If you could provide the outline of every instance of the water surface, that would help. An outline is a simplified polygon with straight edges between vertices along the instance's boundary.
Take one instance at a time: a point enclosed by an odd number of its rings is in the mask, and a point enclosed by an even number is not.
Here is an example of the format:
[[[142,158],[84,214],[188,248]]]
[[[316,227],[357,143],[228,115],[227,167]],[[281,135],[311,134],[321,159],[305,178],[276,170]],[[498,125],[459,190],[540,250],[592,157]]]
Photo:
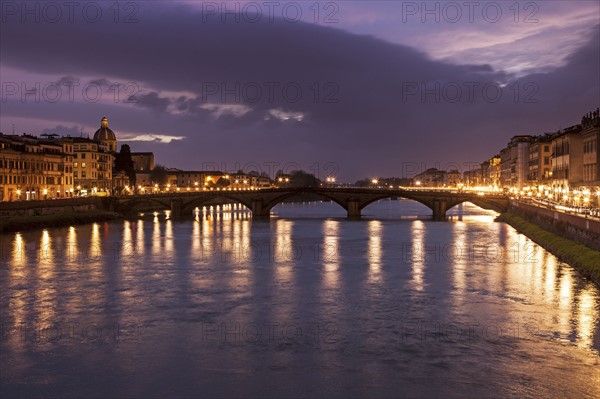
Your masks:
[[[270,221],[252,221],[250,213],[236,206],[210,210],[194,219],[171,221],[165,213],[146,214],[138,219],[0,235],[1,336],[1,396],[88,397],[356,397],[594,397],[600,391],[600,291],[571,268],[505,224],[492,222],[495,214],[468,204],[452,209],[449,223],[429,221],[430,210],[412,201],[383,200],[365,208],[363,221],[346,221],[344,212],[336,203],[278,204]]]

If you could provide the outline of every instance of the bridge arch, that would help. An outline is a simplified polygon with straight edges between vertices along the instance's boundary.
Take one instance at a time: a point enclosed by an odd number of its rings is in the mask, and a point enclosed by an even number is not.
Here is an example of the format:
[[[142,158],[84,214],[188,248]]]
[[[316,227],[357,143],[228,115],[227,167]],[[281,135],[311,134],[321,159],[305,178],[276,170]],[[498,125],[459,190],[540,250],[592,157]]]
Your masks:
[[[240,203],[250,210],[252,210],[252,204],[247,201],[227,192],[218,192],[213,195],[207,196],[197,197],[190,200],[182,204],[181,210],[182,214],[190,213],[197,207],[203,206],[207,203],[216,199],[224,199],[232,201],[238,203]]]
[[[136,198],[129,201],[119,204],[117,204],[114,210],[117,212],[123,213],[132,212],[137,205],[146,203],[147,204],[151,203],[159,206],[161,210],[170,210],[171,206],[170,202],[165,200],[161,200],[157,198]]]
[[[315,195],[324,199],[330,200],[336,203],[341,206],[345,210],[347,210],[347,204],[342,201],[334,196],[326,193],[319,192],[309,189],[299,189],[299,190],[283,194],[272,199],[265,204],[263,204],[263,209],[266,209],[266,212],[270,212],[272,208],[281,203],[287,199],[292,198],[299,195],[308,194]]]
[[[417,202],[425,206],[430,209],[432,209],[431,204],[417,198],[412,198],[412,197],[408,195],[386,194],[376,198],[370,199],[361,203],[360,207],[360,211],[361,210],[374,203],[384,199],[393,198],[399,197]]]

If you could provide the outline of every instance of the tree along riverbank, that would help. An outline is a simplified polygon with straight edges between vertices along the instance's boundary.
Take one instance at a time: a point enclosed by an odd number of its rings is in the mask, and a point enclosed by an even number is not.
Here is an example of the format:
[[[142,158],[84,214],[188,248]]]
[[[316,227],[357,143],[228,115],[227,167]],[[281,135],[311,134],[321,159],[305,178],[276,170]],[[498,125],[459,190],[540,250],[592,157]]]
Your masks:
[[[590,248],[576,241],[562,237],[554,233],[544,229],[538,225],[510,212],[502,214],[496,218],[496,221],[507,223],[539,245],[553,254],[560,260],[569,264],[576,268],[581,274],[593,281],[596,285],[600,287],[600,252]]]

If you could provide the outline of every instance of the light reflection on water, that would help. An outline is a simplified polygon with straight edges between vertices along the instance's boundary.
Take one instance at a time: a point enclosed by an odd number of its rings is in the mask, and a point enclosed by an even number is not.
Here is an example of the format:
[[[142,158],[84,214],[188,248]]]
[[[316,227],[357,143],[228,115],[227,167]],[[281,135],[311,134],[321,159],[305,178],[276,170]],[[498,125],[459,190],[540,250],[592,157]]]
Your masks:
[[[364,221],[348,221],[335,203],[278,205],[271,221],[252,221],[248,211],[238,206],[198,209],[194,218],[178,221],[163,213],[149,213],[136,220],[0,235],[1,268],[2,378],[0,394],[31,396],[197,396],[199,391],[209,396],[398,396],[398,386],[406,396],[562,396],[593,397],[600,385],[599,358],[600,291],[570,268],[507,225],[493,222],[494,214],[467,204],[451,211],[451,222],[430,222],[423,206],[407,201],[382,201],[367,208]]]

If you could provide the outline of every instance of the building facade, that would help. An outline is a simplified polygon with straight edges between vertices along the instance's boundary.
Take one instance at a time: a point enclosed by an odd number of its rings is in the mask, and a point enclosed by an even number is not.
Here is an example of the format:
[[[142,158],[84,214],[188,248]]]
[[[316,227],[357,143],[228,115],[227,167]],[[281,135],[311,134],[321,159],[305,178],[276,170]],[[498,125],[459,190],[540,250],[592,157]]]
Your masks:
[[[600,109],[597,110],[588,114],[583,117],[581,122],[582,130],[581,132],[583,149],[583,157],[582,184],[585,186],[590,186],[600,190],[600,151],[598,151],[598,144],[600,140]]]
[[[85,138],[73,138],[73,148],[74,152],[73,167],[73,175],[76,194],[81,195],[93,195],[101,193],[113,194],[113,190],[116,186],[113,180],[113,172],[115,160],[117,144],[116,134],[108,127],[108,119],[104,116],[101,120],[101,126],[95,133],[93,139]]]
[[[68,197],[73,195],[73,183],[71,171],[72,147],[70,140],[52,137],[40,138],[26,134],[20,135],[4,135],[0,133],[0,200],[5,201],[47,199]]]
[[[501,175],[500,184],[507,189],[509,187],[522,188],[525,184],[526,186],[529,160],[529,143],[532,141],[533,137],[529,135],[513,136],[507,146],[500,152],[501,164],[500,162]]]
[[[101,192],[111,193],[113,188],[112,175],[112,170],[114,162],[114,154],[110,153],[106,144],[98,141],[85,138],[73,138],[74,157],[73,162],[73,175],[76,194],[81,195],[89,195]]]
[[[154,156],[153,152],[132,152],[131,154],[132,160],[134,164],[134,171],[152,171],[154,168]]]
[[[116,136],[108,126],[108,120],[105,116],[101,121],[101,125],[92,139],[80,137],[60,137],[55,134],[45,134],[39,137],[26,134],[20,135],[5,135],[0,132],[0,201],[27,200],[61,198],[82,195],[102,194],[107,195],[114,194],[115,183],[113,173],[117,144]],[[120,174],[116,183],[120,186],[129,182]]]
[[[446,176],[446,172],[439,170],[436,168],[430,168],[420,173],[415,176],[414,179],[416,185],[428,187],[440,187],[445,184]]]
[[[583,180],[583,140],[581,134],[581,125],[574,125],[559,132],[552,137],[552,189],[556,193],[557,198],[562,196],[562,193],[567,192],[580,184]]]
[[[482,185],[487,186],[496,187],[500,187],[501,173],[501,159],[500,155],[495,155],[497,156],[492,157],[481,164],[481,171]]]
[[[550,134],[548,134],[541,136],[535,136],[529,145],[528,156],[528,166],[527,181],[529,185],[536,185],[534,186],[549,184],[552,176],[552,164],[551,160],[552,152],[552,138]]]

